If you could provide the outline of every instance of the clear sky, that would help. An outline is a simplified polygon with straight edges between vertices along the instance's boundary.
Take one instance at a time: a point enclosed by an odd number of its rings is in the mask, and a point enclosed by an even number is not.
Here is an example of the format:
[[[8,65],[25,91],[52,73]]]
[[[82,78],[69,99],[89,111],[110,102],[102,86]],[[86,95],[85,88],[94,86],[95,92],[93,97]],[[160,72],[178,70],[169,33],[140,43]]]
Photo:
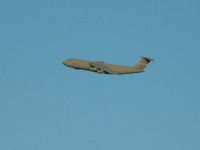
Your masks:
[[[0,0],[0,150],[7,150],[200,150],[200,145],[200,34],[200,0],[84,0]],[[62,65],[63,60],[72,57],[93,60],[100,60],[110,63],[128,65],[135,65],[141,56],[150,56],[156,60],[147,68],[146,73],[120,76],[104,75],[71,69]]]

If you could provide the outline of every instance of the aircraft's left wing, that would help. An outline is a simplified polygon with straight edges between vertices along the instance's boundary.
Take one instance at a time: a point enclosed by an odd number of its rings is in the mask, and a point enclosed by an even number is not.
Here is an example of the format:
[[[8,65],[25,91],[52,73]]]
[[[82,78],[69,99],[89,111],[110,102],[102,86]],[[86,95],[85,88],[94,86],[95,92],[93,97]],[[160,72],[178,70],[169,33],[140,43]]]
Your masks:
[[[108,74],[116,74],[103,62],[91,62],[88,64],[92,67],[96,68],[96,69]]]

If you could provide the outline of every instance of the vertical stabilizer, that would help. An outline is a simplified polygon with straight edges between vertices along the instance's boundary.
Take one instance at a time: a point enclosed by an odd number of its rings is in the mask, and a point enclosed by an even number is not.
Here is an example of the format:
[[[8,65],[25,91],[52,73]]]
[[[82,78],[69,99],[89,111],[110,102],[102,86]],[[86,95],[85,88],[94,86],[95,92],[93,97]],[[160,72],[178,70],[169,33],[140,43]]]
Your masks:
[[[141,58],[138,64],[135,66],[137,69],[144,70],[151,61],[153,61],[153,59],[149,57],[141,57]]]

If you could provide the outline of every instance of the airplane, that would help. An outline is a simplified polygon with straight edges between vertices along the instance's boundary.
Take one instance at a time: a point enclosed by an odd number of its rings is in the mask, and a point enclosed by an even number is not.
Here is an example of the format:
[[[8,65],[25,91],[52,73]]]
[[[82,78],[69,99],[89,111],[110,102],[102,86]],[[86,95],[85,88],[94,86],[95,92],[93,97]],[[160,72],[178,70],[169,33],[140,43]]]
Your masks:
[[[126,66],[120,65],[108,64],[102,61],[94,61],[84,60],[72,58],[68,59],[63,62],[64,65],[75,69],[79,69],[89,71],[95,72],[101,74],[108,74],[119,75],[126,74],[139,73],[144,72],[144,70],[151,61],[153,61],[153,59],[149,57],[141,57],[140,61],[134,66]]]

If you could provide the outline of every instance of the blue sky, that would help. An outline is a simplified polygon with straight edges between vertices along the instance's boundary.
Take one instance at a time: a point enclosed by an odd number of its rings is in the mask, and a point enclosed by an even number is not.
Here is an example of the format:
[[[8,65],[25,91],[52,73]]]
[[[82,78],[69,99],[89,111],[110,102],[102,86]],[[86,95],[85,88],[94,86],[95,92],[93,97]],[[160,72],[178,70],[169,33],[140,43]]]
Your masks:
[[[127,0],[123,1],[115,0],[32,0],[0,0],[0,117],[0,150],[53,150],[57,149],[80,150],[119,150],[123,149],[130,150],[189,150],[200,150],[200,102],[199,81],[200,73],[199,65],[200,51],[200,19],[199,0],[169,0],[165,1],[157,0]],[[63,60],[71,57],[94,60],[100,60],[110,63],[129,65],[133,65],[139,60],[141,56],[152,56],[155,60],[147,69],[145,73],[132,75],[118,76],[103,75],[70,69],[62,65]]]

